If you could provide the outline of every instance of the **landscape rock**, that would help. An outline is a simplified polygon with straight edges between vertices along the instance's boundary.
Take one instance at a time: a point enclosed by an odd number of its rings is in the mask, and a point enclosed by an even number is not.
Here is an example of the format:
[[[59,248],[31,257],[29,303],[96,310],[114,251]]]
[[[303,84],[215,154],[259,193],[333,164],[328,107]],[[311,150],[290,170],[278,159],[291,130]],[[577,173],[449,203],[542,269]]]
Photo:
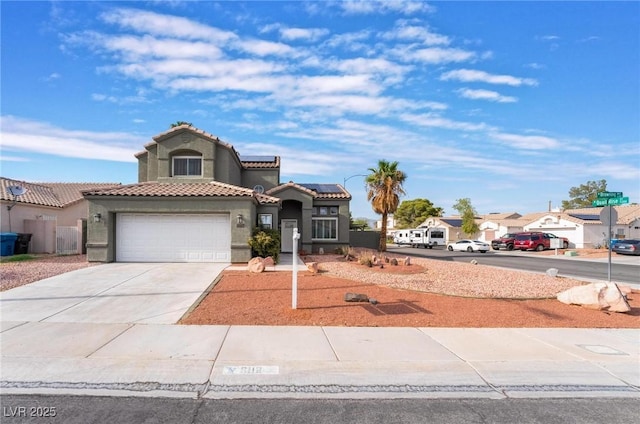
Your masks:
[[[559,270],[556,268],[550,268],[546,270],[546,275],[552,277],[557,277]]]
[[[599,310],[606,310],[614,312],[629,312],[631,309],[626,299],[616,284],[600,283],[593,283],[585,285],[573,287],[558,294],[557,299],[561,302],[567,304],[574,304],[583,306],[587,308]]]
[[[399,265],[398,264],[398,260],[396,258],[392,258],[390,261],[390,265],[395,266]]]
[[[309,271],[314,274],[317,274],[318,272],[318,263],[316,262],[310,262],[306,264],[308,271]]]
[[[370,304],[374,305],[378,304],[378,301],[376,299],[372,298],[370,298],[369,301]]]
[[[272,266],[271,267],[275,266],[275,264],[274,259],[270,256],[265,258],[264,257],[263,263],[265,266],[266,267]]]
[[[344,299],[345,302],[369,302],[369,298],[366,294],[346,293]]]
[[[469,262],[473,265],[478,265],[478,261],[474,259]]]
[[[252,273],[260,273],[264,271],[265,269],[264,258],[258,257],[256,257],[251,259],[248,263],[248,271]]]

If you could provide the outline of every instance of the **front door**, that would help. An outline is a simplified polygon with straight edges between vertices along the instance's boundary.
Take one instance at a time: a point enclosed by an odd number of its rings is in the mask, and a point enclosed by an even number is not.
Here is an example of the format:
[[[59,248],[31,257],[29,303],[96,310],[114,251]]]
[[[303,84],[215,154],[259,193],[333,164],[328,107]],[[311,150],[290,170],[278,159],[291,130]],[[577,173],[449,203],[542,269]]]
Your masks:
[[[285,253],[289,253],[293,252],[293,237],[294,229],[297,228],[297,219],[283,219],[281,222],[281,251]]]

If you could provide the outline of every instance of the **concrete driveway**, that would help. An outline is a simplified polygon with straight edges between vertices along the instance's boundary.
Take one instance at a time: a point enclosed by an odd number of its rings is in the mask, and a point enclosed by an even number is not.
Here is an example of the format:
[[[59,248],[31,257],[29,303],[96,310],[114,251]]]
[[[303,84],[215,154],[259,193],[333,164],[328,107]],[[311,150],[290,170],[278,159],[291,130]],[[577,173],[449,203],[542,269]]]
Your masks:
[[[46,279],[0,293],[0,321],[96,323],[124,323],[175,324],[228,264],[195,263],[112,263],[82,269]]]

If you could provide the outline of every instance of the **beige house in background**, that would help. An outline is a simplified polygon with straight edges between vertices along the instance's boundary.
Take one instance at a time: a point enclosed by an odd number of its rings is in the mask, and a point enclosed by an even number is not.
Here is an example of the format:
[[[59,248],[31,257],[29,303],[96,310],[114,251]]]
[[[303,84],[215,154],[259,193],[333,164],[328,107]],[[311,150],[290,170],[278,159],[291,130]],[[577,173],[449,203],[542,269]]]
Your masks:
[[[35,183],[0,177],[0,216],[1,232],[32,234],[29,246],[29,253],[81,253],[84,247],[82,241],[82,221],[87,221],[89,206],[81,193],[86,190],[116,187],[119,183]],[[69,248],[74,242],[65,243],[71,236],[62,234],[74,232],[69,228],[76,228],[80,241],[76,240],[74,249]],[[24,195],[14,197],[9,190],[9,186],[18,186],[27,190]]]

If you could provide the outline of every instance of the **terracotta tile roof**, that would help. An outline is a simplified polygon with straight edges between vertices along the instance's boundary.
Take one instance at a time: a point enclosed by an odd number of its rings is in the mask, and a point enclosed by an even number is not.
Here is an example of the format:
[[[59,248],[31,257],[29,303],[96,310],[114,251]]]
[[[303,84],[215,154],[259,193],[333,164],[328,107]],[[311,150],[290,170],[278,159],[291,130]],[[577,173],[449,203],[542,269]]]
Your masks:
[[[82,193],[86,196],[113,196],[136,197],[248,197],[255,198],[260,204],[271,203],[278,203],[280,199],[270,196],[257,193],[251,189],[214,181],[206,183],[168,183],[148,182],[121,186],[116,188],[99,190],[89,190]]]
[[[33,183],[0,177],[1,193],[0,192],[1,200],[10,201],[15,200],[7,188],[10,186],[20,186],[26,188],[27,192],[17,198],[17,203],[31,204],[41,206],[63,208],[79,201],[83,200],[82,192],[86,190],[97,189],[111,188],[119,185],[119,183]]]
[[[289,183],[282,184],[267,191],[266,193],[270,195],[274,195],[283,190],[289,188],[293,188],[309,194],[315,199],[342,199],[347,200],[352,198],[350,194],[341,184],[322,184],[300,183],[295,183],[291,181]]]
[[[245,169],[257,169],[280,168],[280,156],[265,156],[261,157],[257,156],[242,156],[242,154],[239,158],[242,165]]]

